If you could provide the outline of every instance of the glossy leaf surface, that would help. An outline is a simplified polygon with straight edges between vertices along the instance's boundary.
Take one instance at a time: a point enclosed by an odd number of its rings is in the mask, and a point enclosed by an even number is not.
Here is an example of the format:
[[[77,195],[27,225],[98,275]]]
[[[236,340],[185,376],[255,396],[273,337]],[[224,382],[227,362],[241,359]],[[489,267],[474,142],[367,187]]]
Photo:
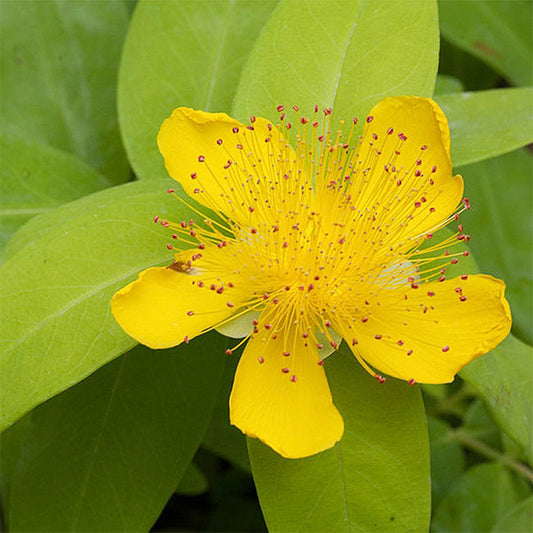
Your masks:
[[[1,3],[1,87],[2,95],[1,112],[3,132],[56,148],[74,154],[116,183],[129,179],[129,169],[120,138],[116,109],[116,81],[120,53],[129,18],[129,9],[126,1],[94,0],[90,2],[66,2],[58,0],[29,0],[24,2],[10,1]]]
[[[131,164],[138,178],[167,177],[156,143],[156,136],[162,121],[179,105],[213,112],[229,112],[242,66],[255,39],[278,0],[226,0],[214,2],[199,2],[195,0],[163,1],[140,0],[133,17],[124,49],[119,76],[119,109],[121,128]]]
[[[225,338],[212,333],[208,338],[169,350],[153,351],[140,346],[105,366],[77,385],[36,408],[5,433],[2,443],[3,487],[5,515],[10,531],[148,531],[181,479],[197,448],[213,407],[224,362]]]
[[[124,333],[111,316],[109,302],[114,292],[136,277],[137,273],[147,267],[170,263],[174,257],[165,247],[170,232],[152,222],[155,214],[175,219],[190,218],[191,213],[176,199],[166,194],[164,181],[128,184],[91,195],[30,221],[31,226],[42,226],[38,239],[25,228],[18,248],[9,250],[8,258],[0,268],[0,315],[3,329],[0,347],[2,428],[8,426],[31,408],[76,383],[107,362],[134,346],[135,342]]]

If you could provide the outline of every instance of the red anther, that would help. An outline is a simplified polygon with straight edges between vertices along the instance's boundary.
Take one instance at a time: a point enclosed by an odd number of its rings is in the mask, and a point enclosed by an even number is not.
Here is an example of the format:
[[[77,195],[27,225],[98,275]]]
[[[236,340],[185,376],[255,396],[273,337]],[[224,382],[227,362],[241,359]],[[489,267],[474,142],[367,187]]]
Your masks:
[[[461,295],[460,298],[459,298],[461,302],[463,302],[467,300],[467,297],[463,295]]]
[[[190,337],[186,336],[185,335],[183,343],[184,342],[186,344],[190,343],[189,342],[189,338]]]
[[[158,222],[160,217],[158,216],[160,215],[156,215],[153,220],[154,223],[157,223]]]
[[[431,172],[434,173],[437,171],[437,166],[435,166],[437,165],[433,166]]]
[[[312,124],[313,127],[315,128],[319,126],[319,123],[316,121],[315,120]]]
[[[457,229],[458,229],[459,232],[463,232],[463,225],[461,224],[459,224]]]
[[[305,117],[302,117],[300,120],[301,124],[304,125],[308,123],[309,121],[309,119]]]
[[[169,243],[169,244],[166,245],[167,249],[171,250],[174,249],[173,245]]]
[[[319,108],[318,105],[315,104],[314,107],[314,113],[318,113]]]
[[[288,243],[286,240],[282,245],[283,248],[287,248],[288,247]]]
[[[397,343],[399,346],[403,346],[404,345],[404,341],[402,340],[398,340]]]
[[[232,355],[233,351],[230,349],[226,349],[225,352],[225,354],[230,355]]]
[[[375,141],[376,139],[377,141],[378,137],[376,133],[374,133],[373,132],[372,137]]]
[[[233,288],[234,286],[235,285],[231,282],[228,282],[228,286],[229,288]]]
[[[466,250],[461,254],[465,257],[469,256],[470,252],[467,250]]]
[[[399,186],[402,184],[402,180],[400,179],[398,179],[396,183],[398,187]]]
[[[322,359],[317,362],[317,363],[319,366],[323,366],[324,362],[324,360]]]
[[[446,249],[444,255],[447,256],[449,255],[449,251],[450,250]]]
[[[222,294],[224,292],[224,288],[225,287],[221,286],[217,288],[216,291],[218,294]]]
[[[200,162],[204,162],[205,160],[205,156],[201,155],[199,156],[198,157],[198,161]]]
[[[358,340],[355,338],[353,338],[352,341],[352,346],[354,346],[358,344]]]
[[[280,111],[280,113],[285,110],[285,106],[283,105],[278,105],[276,108],[279,113]]]
[[[411,286],[412,289],[418,289],[419,287],[420,286],[416,283],[412,283]]]
[[[223,140],[219,138],[220,139],[216,139],[218,140],[216,141],[219,146],[223,144]]]
[[[309,336],[310,335],[306,332],[303,332],[302,335],[303,338],[308,338]]]
[[[444,346],[442,349],[443,352],[448,352],[450,348],[448,347],[450,346]]]
[[[244,149],[243,148],[243,145],[239,143],[240,144],[236,144],[236,148],[240,150]]]
[[[283,373],[289,373],[290,371],[290,369],[285,367],[286,368],[282,368],[281,371]]]
[[[226,164],[225,164],[223,168],[226,169],[227,169],[232,165],[232,161],[228,160]]]
[[[279,303],[279,299],[277,298],[275,298],[272,300],[273,304],[277,304]]]
[[[415,278],[413,277],[408,277],[408,281],[409,283],[413,283],[415,280]]]
[[[432,179],[429,180],[430,185],[434,185],[434,180]]]
[[[194,230],[190,230],[189,232],[192,237],[195,237],[196,235],[196,231]]]
[[[465,239],[465,235],[464,234],[460,234],[457,236],[457,240],[461,240],[460,241]]]
[[[185,229],[186,227],[187,229],[187,225],[186,221],[181,221],[180,224],[181,227]]]
[[[314,289],[314,285],[312,283],[308,285],[308,291],[310,291]]]
[[[202,191],[198,188],[195,188],[193,191],[193,193],[197,194],[201,192]]]
[[[274,225],[273,228],[273,232],[275,232],[279,231],[279,227],[278,225]]]
[[[374,117],[372,116],[367,116],[366,121],[368,123],[372,122]]]
[[[285,291],[289,291],[290,290],[290,286],[286,286],[284,287]]]
[[[297,381],[297,376],[295,375],[291,375],[290,380],[290,381],[294,383],[295,382]]]
[[[200,253],[196,254],[194,254],[191,259],[193,260],[191,261],[194,261],[201,258],[202,256],[202,254]]]
[[[358,118],[357,117],[353,117],[352,121],[355,126],[358,122]]]
[[[215,288],[217,288],[215,284],[214,283],[210,285],[210,290],[214,290],[213,291],[217,289]]]
[[[394,132],[394,129],[391,127],[389,127],[387,131],[387,134],[390,135]]]
[[[172,194],[176,191],[174,189],[170,188],[168,190],[167,188],[167,192],[168,194]]]
[[[407,136],[406,138],[405,134],[401,133],[399,134],[398,135],[399,139],[403,141],[406,141],[407,140]]]
[[[444,277],[446,276],[440,276],[438,279],[439,282],[444,282],[446,278]]]
[[[283,112],[280,116],[280,120],[283,121],[284,121],[284,120],[286,116],[285,112],[284,114]]]
[[[248,209],[250,213],[254,212],[255,209],[253,208],[255,207],[249,206]]]
[[[289,351],[285,351],[284,350],[283,355],[287,357],[290,356],[290,352]]]
[[[250,230],[252,234],[256,234],[257,233],[257,229],[255,228],[251,228],[251,230]]]
[[[174,239],[178,239],[178,235],[175,233],[174,233],[170,236]]]
[[[321,143],[324,139],[324,135],[320,135],[319,137],[318,135],[318,139]]]
[[[339,239],[339,241],[338,241],[340,245],[344,244],[345,240],[345,237],[341,237],[343,238]]]
[[[461,287],[457,287],[454,289],[456,293],[460,293],[462,292],[462,288]]]
[[[200,289],[201,288],[204,286],[204,282],[202,281],[198,281],[197,285]]]
[[[465,242],[469,242],[471,238],[471,236],[469,235],[465,235]]]
[[[467,280],[468,279],[468,275],[466,274],[464,274],[459,277],[463,280]]]
[[[197,247],[202,250],[205,249],[205,244],[203,243],[199,243]]]
[[[330,108],[324,108],[324,110],[323,111],[325,116],[331,115],[332,113],[332,109]]]
[[[408,382],[409,386],[413,386],[417,383],[416,382],[415,380],[411,378]]]
[[[361,319],[363,323],[366,323],[368,321],[368,317],[364,316],[366,317],[364,317]]]
[[[232,130],[233,133],[236,134],[239,132],[239,128],[237,127],[233,127]]]
[[[416,170],[415,172],[415,176],[418,177],[422,176],[421,175],[421,171],[420,170]]]
[[[252,126],[250,125],[246,127],[248,128],[247,129],[251,131],[253,131],[256,129]]]
[[[435,207],[431,207],[430,209],[430,213],[431,211],[432,213],[436,211]]]
[[[423,204],[424,203],[428,200],[424,197],[421,197],[420,200]]]
[[[298,112],[299,110],[299,106],[295,105],[293,105],[292,108],[295,112]]]
[[[257,319],[253,319],[252,322],[253,325],[258,325],[258,321]]]
[[[457,258],[453,258],[451,261],[451,264],[456,264],[458,263],[458,259]]]
[[[269,295],[266,293],[265,292],[262,296],[263,300],[265,300],[269,298]]]
[[[167,220],[163,220],[159,223],[164,227],[168,227],[169,226],[169,222]]]
[[[373,337],[377,340],[381,340],[382,339],[382,335],[381,334],[377,334]]]
[[[428,233],[426,236],[427,239],[429,239],[433,238],[433,234],[432,233]]]
[[[271,325],[270,323],[267,323],[264,325],[265,329],[270,330],[272,326]]]
[[[299,285],[301,286],[298,286],[298,290],[302,291],[304,290],[304,286],[303,285]]]
[[[234,304],[230,302],[228,302],[226,303],[227,307],[232,308],[234,307]]]
[[[268,137],[264,139],[264,142],[267,143],[271,141],[271,137]],[[270,124],[269,125],[270,127]]]
[[[441,274],[445,274],[446,273],[446,269],[445,267],[440,270]]]
[[[330,343],[331,347],[332,347],[336,350],[338,348],[338,344],[335,341],[331,340]]]
[[[317,348],[320,350],[324,348],[323,344],[319,343],[317,343]]]
[[[419,158],[416,162],[416,165],[419,166],[422,164],[422,160],[420,159]]]
[[[330,320],[326,320],[324,323],[327,328],[328,326],[328,328],[332,326],[332,324]]]
[[[263,364],[265,360],[264,357],[260,356],[258,358],[258,362],[261,364]]]
[[[417,201],[414,203],[415,208],[419,208],[421,206],[421,202]]]
[[[194,311],[190,310],[187,312],[188,317],[189,316],[193,316],[195,314]]]
[[[413,351],[412,349],[407,352],[407,356],[408,356],[412,355]]]
[[[428,291],[427,294],[430,298],[431,297],[435,296],[435,293],[432,291]]]
[[[252,115],[250,117],[250,121],[251,123],[255,123],[256,119],[256,117]]]
[[[424,145],[419,148],[423,151],[428,149],[428,146],[426,145]]]

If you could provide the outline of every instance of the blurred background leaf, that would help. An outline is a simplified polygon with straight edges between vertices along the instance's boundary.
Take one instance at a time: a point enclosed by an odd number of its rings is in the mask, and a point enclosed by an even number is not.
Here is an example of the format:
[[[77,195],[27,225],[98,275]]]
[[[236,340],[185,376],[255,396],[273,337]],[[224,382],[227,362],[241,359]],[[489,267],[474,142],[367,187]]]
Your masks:
[[[19,227],[34,216],[51,210],[58,206],[110,186],[111,182],[105,178],[92,167],[66,152],[22,138],[15,138],[3,132],[0,136],[0,152],[2,156],[2,166],[0,182],[0,250]]]
[[[378,384],[357,362],[344,342],[339,351],[328,358],[325,366],[335,402],[345,421],[345,432],[342,440],[331,449],[309,458],[293,460],[285,459],[257,440],[248,438],[248,443],[253,474],[267,526],[271,532],[298,531],[427,531],[430,511],[428,445],[425,418],[419,388],[412,388],[405,382],[389,379],[385,385]]]
[[[56,0],[27,0],[22,2],[6,1],[0,3],[1,43],[1,61],[0,84],[2,95],[0,111],[3,133],[55,148],[75,155],[115,183],[126,181],[130,175],[129,165],[121,142],[116,112],[116,79],[122,43],[129,21],[130,8],[126,0],[79,2]]]
[[[241,69],[252,45],[278,0],[222,0],[215,2],[199,2],[195,0],[163,1],[140,0],[130,26],[122,57],[119,79],[119,113],[122,132],[130,163],[139,179],[167,177],[156,143],[156,136],[162,122],[178,105],[214,112],[229,112]]]
[[[197,340],[170,350],[154,351],[140,346],[105,366],[80,383],[33,410],[5,433],[2,442],[2,488],[5,518],[10,531],[147,531],[155,521],[186,471],[206,428],[217,394],[225,358],[226,339],[214,332],[202,341]],[[189,474],[187,491],[191,492],[193,483]]]

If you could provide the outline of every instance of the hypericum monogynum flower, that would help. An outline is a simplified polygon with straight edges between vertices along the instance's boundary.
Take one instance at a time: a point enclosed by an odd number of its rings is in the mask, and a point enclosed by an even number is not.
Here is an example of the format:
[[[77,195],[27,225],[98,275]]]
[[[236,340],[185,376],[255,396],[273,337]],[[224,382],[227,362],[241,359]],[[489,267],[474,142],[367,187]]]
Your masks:
[[[113,296],[112,312],[126,333],[153,349],[179,345],[211,329],[223,329],[236,323],[247,343],[237,369],[230,401],[230,421],[249,436],[258,437],[286,458],[306,457],[332,446],[343,436],[343,419],[334,405],[323,366],[324,358],[344,339],[361,365],[382,383],[384,373],[411,383],[449,383],[464,365],[495,347],[509,333],[511,320],[503,282],[487,275],[462,275],[448,280],[445,270],[469,253],[454,244],[468,239],[460,224],[454,234],[438,241],[432,237],[437,230],[455,221],[470,204],[463,197],[463,178],[452,175],[448,122],[440,109],[430,98],[398,97],[382,100],[367,116],[362,136],[353,139],[353,123],[347,135],[331,129],[329,108],[305,118],[295,106],[289,121],[280,105],[280,123],[277,127],[265,119],[252,117],[247,126],[223,114],[177,108],[161,127],[157,141],[169,173],[195,201],[207,209],[192,220],[161,223],[172,231],[174,260],[167,268],[150,268]]]

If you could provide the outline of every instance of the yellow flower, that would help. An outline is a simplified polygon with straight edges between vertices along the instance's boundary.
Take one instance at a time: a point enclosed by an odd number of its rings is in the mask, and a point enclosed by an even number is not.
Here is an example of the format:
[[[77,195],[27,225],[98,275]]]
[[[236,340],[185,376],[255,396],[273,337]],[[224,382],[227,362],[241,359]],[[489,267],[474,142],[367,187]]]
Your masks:
[[[248,341],[238,367],[230,400],[230,421],[249,436],[257,437],[285,457],[306,457],[333,446],[342,436],[344,423],[332,400],[322,363],[329,347],[336,349],[341,336],[362,366],[383,383],[384,378],[371,369],[411,382],[448,383],[465,364],[495,347],[510,331],[511,319],[503,282],[482,274],[446,279],[446,266],[455,263],[465,254],[452,245],[468,238],[460,227],[454,235],[432,246],[432,233],[458,218],[459,213],[470,206],[463,196],[462,177],[452,175],[447,119],[431,99],[404,97],[384,99],[369,113],[362,137],[352,140],[353,126],[347,136],[329,129],[331,110],[325,109],[323,121],[316,107],[310,119],[301,116],[295,107],[291,124],[280,106],[280,126],[274,126],[265,119],[252,117],[248,127],[222,113],[213,114],[178,107],[162,125],[157,141],[169,174],[180,183],[187,194],[213,212],[208,216],[199,211],[197,221],[165,222],[179,245],[173,264],[166,268],[150,268],[113,296],[112,312],[126,333],[151,348],[169,348],[236,319],[248,327],[242,336]]]

